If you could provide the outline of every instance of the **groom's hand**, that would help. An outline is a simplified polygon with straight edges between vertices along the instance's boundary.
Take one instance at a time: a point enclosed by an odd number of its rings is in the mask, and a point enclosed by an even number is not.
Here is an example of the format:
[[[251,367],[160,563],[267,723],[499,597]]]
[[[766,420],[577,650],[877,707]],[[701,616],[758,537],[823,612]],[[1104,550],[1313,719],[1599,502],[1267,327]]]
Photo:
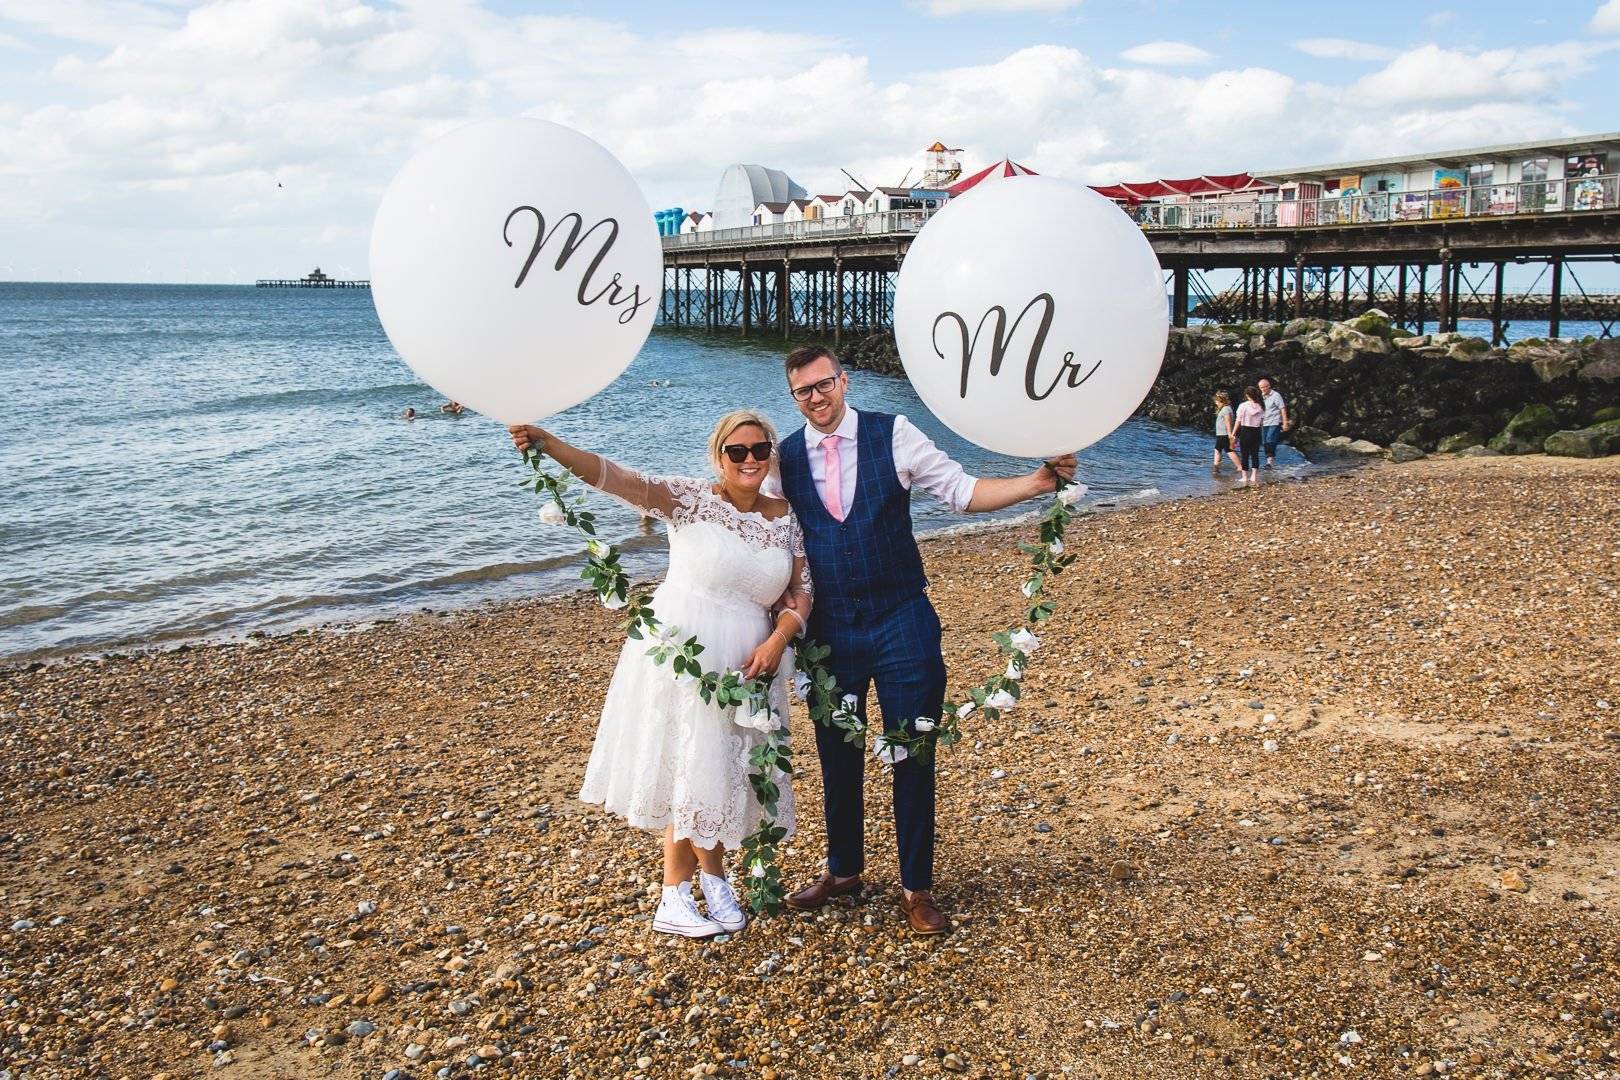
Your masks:
[[[1056,490],[1060,476],[1064,481],[1073,481],[1077,467],[1077,456],[1071,453],[1046,461],[1034,474],[1040,495]]]

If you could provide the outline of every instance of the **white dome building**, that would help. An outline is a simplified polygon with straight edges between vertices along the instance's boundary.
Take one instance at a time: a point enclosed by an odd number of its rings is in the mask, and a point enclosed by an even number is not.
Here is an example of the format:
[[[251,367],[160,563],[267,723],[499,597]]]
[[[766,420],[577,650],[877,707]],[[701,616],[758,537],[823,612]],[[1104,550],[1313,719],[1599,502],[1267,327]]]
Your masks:
[[[781,203],[808,198],[808,192],[780,170],[755,165],[733,164],[723,173],[713,204],[713,229],[741,228],[751,225],[754,210],[763,202]]]

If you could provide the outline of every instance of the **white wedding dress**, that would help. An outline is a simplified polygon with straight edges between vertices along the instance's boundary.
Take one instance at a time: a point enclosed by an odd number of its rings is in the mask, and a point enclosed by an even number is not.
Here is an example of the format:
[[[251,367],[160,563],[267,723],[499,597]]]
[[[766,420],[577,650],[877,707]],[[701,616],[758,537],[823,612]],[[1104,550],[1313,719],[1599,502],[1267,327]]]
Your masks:
[[[655,640],[625,642],[607,693],[580,794],[582,801],[598,804],[639,828],[659,832],[672,825],[675,837],[706,849],[721,844],[734,851],[761,822],[762,811],[748,780],[751,751],[766,740],[765,732],[749,725],[748,709],[704,704],[695,685],[679,685],[669,664],[657,664],[647,654]],[[786,606],[803,622],[808,618],[811,589],[799,524],[790,511],[775,519],[740,510],[711,491],[711,484],[697,479],[647,477],[603,459],[598,488],[668,523],[670,556],[668,574],[650,601],[662,631],[674,634],[676,643],[694,635],[704,648],[698,657],[705,671],[739,670],[773,629],[772,606]],[[792,652],[786,652],[770,693],[775,712],[785,724],[793,672]],[[774,823],[793,833],[795,808],[788,778],[779,776],[780,797]]]

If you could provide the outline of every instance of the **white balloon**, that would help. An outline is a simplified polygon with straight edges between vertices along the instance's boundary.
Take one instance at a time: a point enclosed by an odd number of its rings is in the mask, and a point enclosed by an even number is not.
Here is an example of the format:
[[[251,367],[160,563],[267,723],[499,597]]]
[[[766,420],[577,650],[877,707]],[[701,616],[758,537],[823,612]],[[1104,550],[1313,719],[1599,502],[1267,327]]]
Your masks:
[[[405,363],[440,393],[507,424],[531,422],[585,400],[613,381],[638,353],[652,326],[662,289],[662,248],[650,209],[632,177],[608,151],[579,132],[539,119],[514,118],[479,122],[452,132],[424,148],[408,161],[388,187],[376,216],[370,250],[373,301],[388,336]]]
[[[952,201],[923,227],[906,254],[895,291],[895,334],[901,361],[919,396],[943,423],[970,441],[1000,454],[1048,458],[1083,448],[1109,434],[1133,413],[1153,384],[1163,360],[1168,331],[1168,305],[1159,263],[1142,231],[1118,207],[1091,190],[1047,177],[1020,177],[981,186]]]

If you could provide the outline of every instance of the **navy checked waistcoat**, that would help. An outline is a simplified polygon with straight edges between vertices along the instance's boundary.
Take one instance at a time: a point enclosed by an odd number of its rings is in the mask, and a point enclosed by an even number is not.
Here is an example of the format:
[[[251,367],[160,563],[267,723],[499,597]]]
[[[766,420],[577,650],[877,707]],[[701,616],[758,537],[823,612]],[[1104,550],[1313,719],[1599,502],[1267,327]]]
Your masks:
[[[813,483],[803,427],[782,441],[779,453],[783,492],[798,517],[805,540],[807,558],[815,585],[814,615],[846,621],[874,618],[923,593],[927,584],[910,517],[910,493],[896,475],[892,446],[894,415],[860,411],[856,430],[857,476],[853,502],[841,523],[828,513]]]

